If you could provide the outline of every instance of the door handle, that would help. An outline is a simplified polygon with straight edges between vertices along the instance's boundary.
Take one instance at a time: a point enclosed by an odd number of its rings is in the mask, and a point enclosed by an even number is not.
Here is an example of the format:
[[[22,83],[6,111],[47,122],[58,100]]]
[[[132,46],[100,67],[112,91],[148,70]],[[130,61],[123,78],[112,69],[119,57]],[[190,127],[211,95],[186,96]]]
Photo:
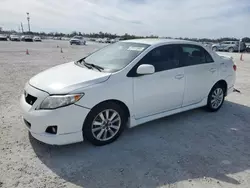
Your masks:
[[[184,74],[179,74],[174,77],[177,79],[182,79],[184,76]]]
[[[215,68],[211,68],[209,71],[213,73],[217,70]]]

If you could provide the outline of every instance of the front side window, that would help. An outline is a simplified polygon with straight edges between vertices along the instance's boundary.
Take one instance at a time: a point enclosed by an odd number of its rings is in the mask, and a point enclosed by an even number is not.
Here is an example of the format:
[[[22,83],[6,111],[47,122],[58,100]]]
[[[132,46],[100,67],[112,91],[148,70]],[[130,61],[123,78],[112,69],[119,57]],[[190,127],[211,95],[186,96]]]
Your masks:
[[[171,69],[178,68],[179,66],[179,60],[178,51],[176,45],[165,45],[156,48],[149,52],[140,62],[140,64],[151,64],[155,67],[155,71],[157,72]]]
[[[100,50],[93,53],[85,58],[84,61],[87,63],[96,65],[102,67],[107,72],[112,72],[117,71],[123,68],[127,65],[133,60],[141,53],[147,48],[149,47],[149,45],[140,43],[126,42],[119,42],[112,44],[105,47]]]

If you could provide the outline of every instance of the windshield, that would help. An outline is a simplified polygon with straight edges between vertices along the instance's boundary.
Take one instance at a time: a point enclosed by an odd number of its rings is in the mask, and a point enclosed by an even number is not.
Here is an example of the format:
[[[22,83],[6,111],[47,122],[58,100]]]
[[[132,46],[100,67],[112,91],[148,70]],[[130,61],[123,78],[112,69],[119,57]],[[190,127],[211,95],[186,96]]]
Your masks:
[[[117,42],[117,43],[109,45],[96,52],[95,52],[84,59],[86,63],[94,64],[104,68],[105,70],[116,71],[122,69],[138,56],[141,52],[145,50],[145,49],[150,46],[146,44],[127,42]]]
[[[82,37],[80,36],[76,36],[73,38],[78,39],[82,39]]]

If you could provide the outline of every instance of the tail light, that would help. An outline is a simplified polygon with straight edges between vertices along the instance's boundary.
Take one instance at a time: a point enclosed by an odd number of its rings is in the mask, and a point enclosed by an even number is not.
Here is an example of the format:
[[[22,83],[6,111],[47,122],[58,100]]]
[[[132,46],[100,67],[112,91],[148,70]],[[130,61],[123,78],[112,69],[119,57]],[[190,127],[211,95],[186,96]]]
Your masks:
[[[234,63],[233,68],[235,72],[237,69],[237,67]]]

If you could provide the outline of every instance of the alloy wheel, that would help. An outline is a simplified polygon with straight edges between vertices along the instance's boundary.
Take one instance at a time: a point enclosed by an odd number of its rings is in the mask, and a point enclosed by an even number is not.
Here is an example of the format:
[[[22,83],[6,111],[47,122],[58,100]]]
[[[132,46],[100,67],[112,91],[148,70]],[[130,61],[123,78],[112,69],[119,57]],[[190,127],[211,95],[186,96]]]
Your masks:
[[[214,110],[215,109],[219,108],[223,101],[224,96],[224,92],[222,88],[216,88],[213,92],[211,98],[211,106]]]
[[[106,109],[98,114],[93,120],[91,130],[93,135],[97,140],[101,141],[105,141],[109,140],[115,136],[118,132],[121,126],[121,118],[118,112],[112,109]]]

